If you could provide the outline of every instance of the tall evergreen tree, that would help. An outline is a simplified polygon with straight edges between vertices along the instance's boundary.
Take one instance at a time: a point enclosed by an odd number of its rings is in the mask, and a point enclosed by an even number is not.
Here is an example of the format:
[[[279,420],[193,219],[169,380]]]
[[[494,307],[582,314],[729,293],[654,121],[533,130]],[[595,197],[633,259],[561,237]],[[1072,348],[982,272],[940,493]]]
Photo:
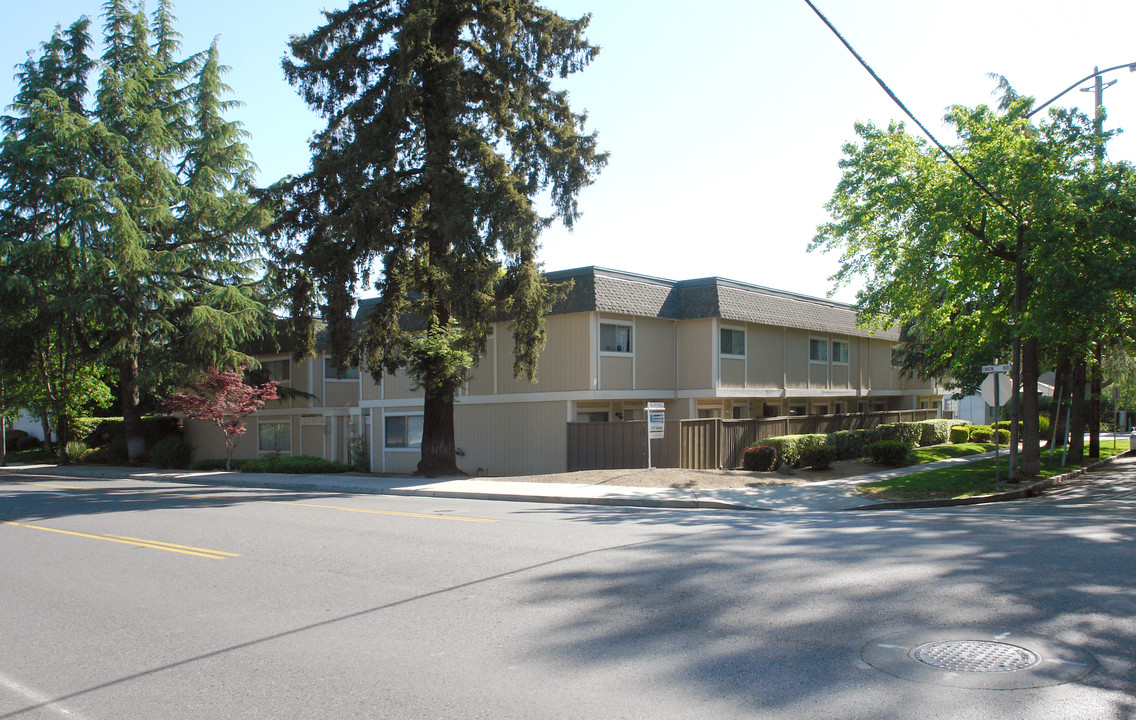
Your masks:
[[[337,361],[361,360],[377,378],[406,365],[425,395],[421,474],[456,471],[453,417],[453,397],[464,372],[484,351],[489,322],[500,314],[511,318],[516,347],[513,373],[534,379],[551,297],[536,260],[539,232],[558,218],[570,227],[578,214],[576,197],[606,162],[593,133],[585,133],[586,117],[571,110],[566,92],[552,88],[552,81],[583,69],[599,52],[583,36],[590,18],[567,20],[529,0],[359,0],[344,10],[324,13],[328,22],[308,35],[293,38],[283,71],[308,104],[327,118],[327,127],[313,138],[311,169],[278,185],[280,262],[293,290],[293,313],[307,329],[316,299],[321,298]],[[353,344],[351,316],[354,292],[377,264],[380,301]],[[543,217],[536,204],[546,192],[552,209]],[[422,320],[417,336],[404,322],[412,315]]]

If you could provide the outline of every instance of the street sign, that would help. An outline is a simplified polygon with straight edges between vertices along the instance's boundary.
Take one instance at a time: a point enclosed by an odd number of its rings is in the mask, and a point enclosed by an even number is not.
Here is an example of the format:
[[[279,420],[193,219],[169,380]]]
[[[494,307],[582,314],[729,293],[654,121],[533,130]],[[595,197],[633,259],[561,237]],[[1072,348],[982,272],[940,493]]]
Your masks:
[[[665,404],[662,402],[648,402],[646,408],[648,411],[653,410],[660,410],[660,411],[665,409]]]
[[[1012,383],[1010,377],[1000,372],[988,375],[981,385],[981,395],[985,403],[993,407],[998,407],[1004,404],[1011,397]],[[997,388],[994,386],[997,382]]]
[[[980,367],[983,373],[1010,373],[1012,365],[1007,363],[1007,364],[988,365]]]

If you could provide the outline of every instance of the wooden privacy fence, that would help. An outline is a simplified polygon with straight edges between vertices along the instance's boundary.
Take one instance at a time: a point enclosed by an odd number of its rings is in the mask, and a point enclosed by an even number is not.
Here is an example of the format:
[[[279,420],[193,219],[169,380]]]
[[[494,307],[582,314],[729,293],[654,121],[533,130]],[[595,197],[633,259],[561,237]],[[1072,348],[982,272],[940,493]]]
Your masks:
[[[744,448],[766,438],[793,434],[826,433],[855,429],[866,429],[893,422],[911,422],[939,417],[937,410],[927,409],[829,415],[812,415],[736,420],[714,418],[667,421],[663,439],[653,441],[651,462],[656,467],[678,467],[692,469],[741,468]],[[568,422],[568,470],[647,468],[647,430],[645,421],[601,423]]]

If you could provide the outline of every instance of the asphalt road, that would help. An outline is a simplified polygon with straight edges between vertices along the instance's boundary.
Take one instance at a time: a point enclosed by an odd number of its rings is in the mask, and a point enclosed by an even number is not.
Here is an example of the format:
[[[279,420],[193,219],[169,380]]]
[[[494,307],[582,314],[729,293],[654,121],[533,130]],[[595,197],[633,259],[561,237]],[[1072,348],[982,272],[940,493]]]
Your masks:
[[[1087,488],[1063,509],[1054,500],[919,512],[795,513],[661,510],[307,493],[64,478],[24,480],[9,473],[0,482],[0,720],[11,718],[710,718],[999,718],[1127,720],[1136,716],[1136,524],[1133,511],[1116,508],[1117,482]],[[917,642],[932,646],[1020,647],[1034,659],[1030,668],[1003,673],[945,670],[909,658]]]

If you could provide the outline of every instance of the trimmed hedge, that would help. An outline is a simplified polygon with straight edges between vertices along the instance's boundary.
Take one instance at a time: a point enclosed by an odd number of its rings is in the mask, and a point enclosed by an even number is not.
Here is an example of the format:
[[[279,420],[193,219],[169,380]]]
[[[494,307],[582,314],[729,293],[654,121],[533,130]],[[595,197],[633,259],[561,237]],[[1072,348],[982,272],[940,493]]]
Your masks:
[[[837,460],[846,460],[862,458],[868,456],[868,448],[871,444],[879,439],[879,434],[875,429],[840,430],[828,435],[828,443],[837,449]]]
[[[147,449],[151,448],[164,438],[171,436],[181,437],[181,431],[176,417],[168,416],[147,416],[142,419],[142,433]],[[125,443],[123,418],[118,418],[101,418],[86,438],[80,438],[76,434],[77,439],[84,439],[89,446],[105,446],[120,438]]]
[[[777,454],[775,448],[767,445],[761,445],[747,447],[743,452],[743,469],[750,471],[756,471],[761,472],[771,470],[775,465],[777,461]]]
[[[953,444],[960,444],[969,442],[971,426],[960,426],[951,427],[949,433],[949,441]]]
[[[969,441],[977,443],[987,443],[992,442],[993,434],[993,429],[988,425],[975,425],[970,428]]]
[[[869,457],[873,463],[896,466],[903,464],[907,459],[908,454],[912,446],[901,440],[881,440],[872,444],[869,449]]]
[[[763,443],[774,448],[777,454],[777,461],[774,468],[778,467],[783,464],[796,468],[799,464],[802,451],[808,447],[824,445],[827,441],[827,434],[804,434],[780,436],[766,439]]]
[[[888,441],[898,441],[904,443],[909,449],[917,446],[923,433],[923,429],[920,423],[908,422],[898,422],[894,423],[882,424],[877,427],[879,434],[879,440]]]
[[[918,422],[922,429],[919,445],[925,446],[945,444],[954,441],[950,440],[952,428],[968,424],[966,421],[955,419],[933,419]]]
[[[149,451],[149,458],[152,465],[157,468],[164,469],[182,469],[190,467],[193,449],[183,438],[176,436],[167,436],[156,443]]]
[[[313,474],[340,473],[354,470],[350,465],[329,461],[319,457],[300,455],[302,456],[277,456],[247,460],[241,465],[241,471],[253,473],[262,472],[298,474]]]
[[[830,445],[816,445],[805,447],[801,452],[799,462],[801,467],[822,470],[830,468],[833,462],[837,461],[837,449]]]

